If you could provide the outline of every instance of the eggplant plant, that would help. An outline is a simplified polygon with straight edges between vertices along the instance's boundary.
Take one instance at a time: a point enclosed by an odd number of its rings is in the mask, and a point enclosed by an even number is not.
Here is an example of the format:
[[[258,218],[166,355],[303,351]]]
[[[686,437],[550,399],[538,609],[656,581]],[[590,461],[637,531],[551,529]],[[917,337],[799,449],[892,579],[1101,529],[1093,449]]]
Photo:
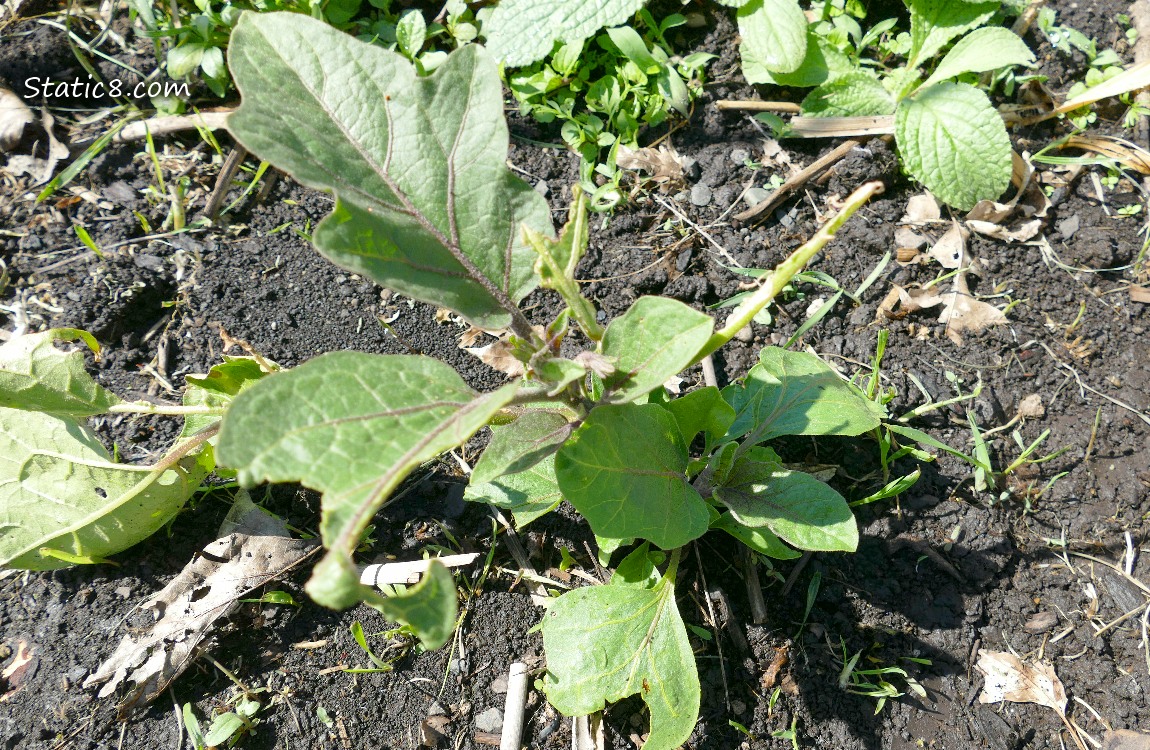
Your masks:
[[[229,66],[243,100],[228,126],[239,143],[309,186],[335,194],[335,208],[314,230],[314,246],[332,261],[409,297],[452,309],[477,327],[509,330],[507,344],[524,374],[490,393],[475,393],[450,366],[428,357],[331,352],[286,371],[232,361],[193,383],[186,406],[168,410],[186,416],[188,438],[246,485],[296,481],[322,493],[321,531],[325,552],[306,588],[317,604],[339,609],[365,602],[408,626],[432,649],[449,640],[457,612],[455,584],[445,567],[433,564],[418,586],[388,596],[361,583],[353,555],[367,527],[409,472],[489,427],[491,441],[472,472],[467,499],[499,506],[524,525],[566,500],[586,519],[606,560],[619,548],[636,545],[617,566],[610,584],[571,591],[552,601],[541,624],[548,662],[543,690],[559,711],[583,715],[638,693],[651,711],[650,750],[675,748],[688,739],[698,717],[701,686],[676,597],[676,575],[684,547],[715,528],[764,555],[787,560],[806,550],[853,552],[859,537],[846,499],[820,479],[786,466],[768,443],[785,435],[859,435],[879,428],[885,412],[813,355],[769,347],[742,380],[723,389],[704,387],[671,399],[662,384],[719,349],[752,320],[882,185],[862,186],[820,231],[763,279],[723,324],[671,298],[643,297],[604,327],[573,277],[588,242],[586,200],[576,187],[566,226],[556,236],[545,200],[507,168],[508,136],[497,64],[484,48],[471,44],[452,53],[427,77],[400,54],[367,44],[297,13],[246,14],[238,21],[229,48]],[[15,352],[10,370],[50,395],[26,387],[0,405],[34,412],[64,402],[71,418],[121,409],[114,396],[83,388],[82,362],[53,349],[53,379],[34,367],[36,358]],[[557,319],[535,326],[518,304],[537,287],[555,291],[565,304]],[[23,486],[27,465],[0,466],[0,489]],[[560,354],[564,340],[585,348],[573,358]],[[152,472],[166,471],[190,453],[188,448]],[[79,563],[85,548],[77,543],[67,552]]]

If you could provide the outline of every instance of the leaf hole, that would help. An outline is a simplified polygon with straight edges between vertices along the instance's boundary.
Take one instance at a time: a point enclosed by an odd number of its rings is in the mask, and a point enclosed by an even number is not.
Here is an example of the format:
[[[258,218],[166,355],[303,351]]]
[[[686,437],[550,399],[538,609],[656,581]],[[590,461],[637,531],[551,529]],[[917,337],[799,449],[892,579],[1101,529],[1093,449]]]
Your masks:
[[[106,491],[102,488],[96,487],[94,491],[99,497],[104,498],[108,497]]]

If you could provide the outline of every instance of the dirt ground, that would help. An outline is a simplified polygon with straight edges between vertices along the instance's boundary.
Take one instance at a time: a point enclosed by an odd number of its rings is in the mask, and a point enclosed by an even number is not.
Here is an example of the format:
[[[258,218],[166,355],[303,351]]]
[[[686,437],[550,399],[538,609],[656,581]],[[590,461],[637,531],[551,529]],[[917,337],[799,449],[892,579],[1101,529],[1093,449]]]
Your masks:
[[[926,283],[939,275],[937,264],[890,265],[856,303],[846,297],[797,343],[849,374],[868,373],[880,328],[890,331],[881,381],[898,394],[888,408],[898,415],[932,397],[944,400],[982,384],[981,397],[927,414],[912,424],[964,452],[972,448],[967,409],[984,431],[1005,426],[1028,396],[1040,396],[1044,413],[1015,424],[1027,443],[1050,430],[1039,452],[1057,458],[1018,470],[997,492],[976,492],[970,467],[943,454],[900,501],[861,506],[859,552],[759,567],[770,618],[753,625],[738,546],[720,533],[704,537],[682,566],[680,606],[688,622],[715,633],[713,641],[695,640],[703,689],[702,717],[688,746],[697,750],[792,747],[811,748],[1070,748],[1069,734],[1053,710],[1029,704],[980,704],[981,677],[973,666],[980,648],[1051,663],[1070,697],[1069,719],[1095,740],[1108,728],[1150,731],[1150,663],[1145,644],[1150,564],[1150,315],[1130,295],[1146,217],[1117,211],[1145,199],[1141,186],[1126,178],[1106,189],[1104,168],[1092,167],[1059,192],[1041,230],[1047,247],[972,237],[970,250],[984,265],[974,289],[999,306],[1014,301],[1006,324],[951,342],[930,310],[879,323],[879,305],[893,284]],[[332,207],[332,199],[281,176],[237,205],[211,230],[156,238],[169,206],[145,193],[156,177],[141,142],[109,146],[70,186],[38,206],[25,177],[0,176],[0,252],[8,278],[1,290],[5,328],[64,326],[90,329],[105,348],[93,369],[102,383],[125,397],[174,400],[187,373],[203,372],[220,359],[223,331],[287,367],[331,349],[428,354],[452,363],[475,388],[491,389],[503,378],[457,347],[462,326],[327,263],[303,237]],[[538,610],[516,579],[517,566],[486,509],[465,503],[455,462],[446,462],[409,480],[406,495],[377,519],[372,556],[414,559],[427,544],[484,552],[495,544],[494,566],[481,589],[462,586],[464,619],[453,646],[426,654],[380,635],[390,626],[366,606],[340,613],[318,608],[301,592],[307,570],[271,587],[291,592],[298,606],[244,603],[215,637],[209,654],[249,689],[263,688],[258,725],[240,748],[416,748],[429,717],[452,748],[481,748],[498,726],[511,661],[544,667]],[[830,200],[873,178],[886,181],[887,191],[858,214],[811,266],[853,291],[894,246],[895,225],[918,190],[901,175],[887,146],[874,140],[757,225],[734,222],[745,189],[786,168],[745,166],[763,159],[763,136],[744,114],[718,112],[715,99],[793,98],[794,92],[747,87],[738,72],[734,25],[714,9],[698,48],[720,54],[689,125],[673,134],[674,148],[699,164],[682,194],[637,202],[594,224],[590,250],[578,273],[609,319],[642,294],[666,294],[702,308],[734,295],[741,281],[717,247],[745,267],[769,267],[813,233]],[[232,681],[203,658],[154,705],[125,722],[80,683],[111,653],[139,601],[165,584],[212,538],[229,506],[230,489],[199,495],[169,528],[105,566],[0,575],[0,670],[26,648],[35,661],[0,700],[0,746],[8,748],[184,748],[177,707],[191,702],[202,721],[234,698]],[[0,30],[0,79],[12,84],[30,75],[70,78],[81,72],[59,29],[24,20]],[[513,117],[511,163],[550,200],[557,224],[565,214],[578,164],[569,152],[536,146],[558,135]],[[787,461],[843,466],[832,483],[851,500],[876,490],[877,449],[871,440],[794,439],[779,447]],[[723,383],[745,375],[763,344],[786,342],[826,290],[803,283],[765,325],[719,352],[716,363]],[[521,536],[537,570],[555,572],[563,546],[592,574],[593,537],[565,508],[526,528]],[[201,210],[220,166],[195,134],[157,142],[165,178],[190,177],[189,217]],[[129,462],[153,457],[177,432],[170,420],[119,417],[94,420],[102,436]],[[925,689],[885,703],[840,688],[843,660],[861,650],[867,667],[901,667]],[[1089,3],[1052,2],[1060,19],[1132,59],[1116,17],[1127,4],[1105,0]],[[284,485],[253,494],[298,529],[316,529],[319,506],[315,493]],[[532,690],[525,741],[533,748],[570,748],[570,726]],[[1027,37],[1056,93],[1082,78],[1085,61],[1058,53],[1033,30]],[[607,710],[609,746],[629,749],[647,726],[641,703],[630,699]],[[392,672],[353,675],[337,668],[369,665],[349,629],[358,620],[378,654],[397,658]],[[1067,130],[1047,123],[1012,132],[1016,150],[1035,152]],[[1020,455],[1010,427],[988,437],[995,467]],[[56,128],[76,156],[107,122]],[[837,144],[785,141],[785,152],[801,166]],[[72,124],[106,101],[78,101],[59,107],[57,122]],[[1118,133],[1122,110],[1102,108],[1095,130]],[[152,46],[128,33],[130,59],[145,67]],[[72,224],[84,224],[104,253],[99,258],[76,240]],[[539,293],[527,302],[541,321],[555,302]],[[699,184],[711,189],[706,202],[687,196]],[[1129,547],[1137,559],[1125,575],[1120,570]],[[464,451],[474,461],[482,436]]]

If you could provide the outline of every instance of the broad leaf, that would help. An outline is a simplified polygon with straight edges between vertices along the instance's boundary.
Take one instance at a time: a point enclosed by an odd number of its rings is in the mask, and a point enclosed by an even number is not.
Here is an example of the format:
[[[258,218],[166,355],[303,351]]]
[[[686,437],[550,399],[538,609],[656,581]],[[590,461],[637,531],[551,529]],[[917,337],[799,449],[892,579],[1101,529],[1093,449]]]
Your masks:
[[[415,631],[425,649],[434,650],[446,644],[454,632],[458,608],[457,594],[453,575],[443,564],[432,560],[419,583],[401,592],[384,597],[371,590],[365,601],[388,618],[409,626]]]
[[[807,51],[807,20],[796,0],[750,0],[736,12],[741,41],[739,49],[744,69],[764,69],[773,73],[789,73],[798,69],[803,62]]]
[[[868,73],[860,71],[841,76],[830,82],[822,85],[810,93],[802,103],[803,115],[818,117],[847,117],[889,115],[894,112],[895,102],[879,80]]]
[[[557,451],[570,435],[574,427],[564,415],[557,411],[529,410],[507,425],[491,428],[492,437],[471,475],[471,483],[476,484],[487,483],[500,476],[524,471]]]
[[[724,486],[715,488],[714,497],[728,507],[734,520],[749,527],[765,527],[784,540],[802,549],[821,551],[855,551],[858,541],[857,524],[845,499],[829,486],[804,472],[785,470],[774,451],[756,447],[736,464]]]
[[[185,376],[187,386],[183,398],[183,405],[188,406],[203,406],[226,409],[241,391],[251,386],[266,374],[259,363],[252,357],[232,357],[224,355],[222,363],[214,365],[207,374],[190,374]],[[186,416],[180,438],[188,438],[219,420],[219,416],[190,414]]]
[[[905,169],[941,200],[963,211],[971,209],[978,201],[997,199],[1009,186],[1012,168],[1011,145],[1003,121],[984,93],[967,84],[945,82],[921,89],[913,96],[900,102],[895,114],[895,138]]]
[[[689,446],[701,431],[711,438],[723,437],[734,420],[735,413],[732,407],[723,400],[721,392],[715,387],[705,387],[697,389],[671,401],[665,408],[670,412],[677,422],[685,444]]]
[[[784,73],[769,70],[759,61],[752,58],[748,59],[744,52],[742,66],[743,75],[749,84],[774,84],[780,86],[803,88],[817,86],[835,79],[856,69],[850,58],[812,30],[808,29],[806,53],[799,67],[792,72]]]
[[[520,236],[522,223],[550,236],[552,229],[546,200],[507,169],[508,133],[504,119],[501,83],[495,64],[479,45],[468,45],[451,54],[430,77],[418,78],[412,65],[399,54],[355,39],[320,22],[292,13],[243,14],[229,45],[229,64],[243,101],[229,119],[228,128],[247,148],[309,186],[336,193],[335,211],[320,223],[313,236],[316,247],[332,261],[413,298],[451,308],[482,328],[506,328],[514,305],[536,286],[535,255]]]
[[[512,513],[517,529],[522,527],[555,509],[562,499],[555,475],[554,456],[549,456],[516,473],[503,474],[484,483],[476,483],[474,473],[470,484],[465,491],[463,499],[474,502],[489,503]]]
[[[466,441],[517,393],[515,383],[488,394],[477,394],[447,365],[423,356],[388,356],[338,352],[319,356],[291,370],[267,378],[237,396],[224,419],[217,448],[221,463],[238,469],[238,480],[247,487],[263,481],[296,481],[324,493],[321,532],[329,553],[319,565],[308,584],[309,594],[321,605],[343,609],[358,602],[368,590],[360,586],[352,555],[372,517],[407,474],[423,462]]]
[[[588,521],[596,535],[616,539],[643,538],[664,549],[674,549],[704,534],[709,522],[707,507],[700,495],[686,480],[687,451],[674,418],[662,406],[625,404],[600,406],[592,410],[587,419],[557,454],[555,466],[559,487],[565,497]]]
[[[542,59],[550,52],[557,41],[572,43],[588,38],[601,28],[618,25],[626,21],[646,4],[646,0],[501,0],[483,25],[488,51],[509,67],[521,67]]]
[[[578,716],[602,710],[605,705],[638,693],[649,707],[652,728],[643,748],[647,750],[674,750],[689,738],[697,720],[700,703],[700,688],[695,660],[676,602],[674,582],[664,578],[652,588],[622,583],[605,586],[590,586],[566,593],[552,603],[543,619],[542,629],[548,669],[543,688],[551,704],[563,714]]]
[[[973,31],[958,41],[943,58],[933,73],[923,85],[927,86],[966,73],[978,73],[1015,65],[1027,65],[1034,62],[1034,55],[1023,40],[1016,34],[1008,29],[999,27],[985,27]]]
[[[920,66],[933,57],[951,40],[968,31],[983,25],[1002,4],[998,2],[957,2],[953,0],[909,0],[911,36],[912,47],[910,57],[910,67]]]
[[[77,563],[96,563],[147,538],[171,520],[211,470],[210,452],[204,451],[185,457],[167,471],[113,463],[93,432],[73,419],[38,412],[0,408],[0,565],[35,570],[55,569]]]
[[[743,383],[729,386],[723,391],[724,398],[735,408],[736,417],[726,437],[733,439],[750,434],[749,441],[756,444],[781,435],[835,435],[854,436],[878,427],[884,414],[881,407],[864,397],[817,357],[803,352],[791,352],[774,346],[761,350],[759,363],[750,370]]]
[[[661,552],[650,550],[649,544],[643,543],[623,559],[616,568],[611,577],[609,583],[613,585],[636,585],[654,589],[663,579],[657,567],[666,560],[666,555]]]
[[[90,333],[75,329],[53,329],[46,332],[16,336],[0,346],[0,407],[26,409],[55,414],[81,417],[105,413],[112,406],[121,402],[119,398],[96,383],[85,369],[85,358],[81,351],[64,352],[53,345],[55,341],[81,341],[97,354],[100,348]]]
[[[738,521],[731,512],[721,514],[718,520],[712,523],[711,528],[724,531],[753,550],[772,558],[782,560],[800,558],[801,553],[786,545],[773,533],[765,528],[753,528]]]
[[[603,337],[602,353],[613,360],[617,372],[605,379],[608,400],[616,404],[631,401],[655,389],[689,365],[710,338],[714,325],[711,317],[673,299],[646,296],[640,298],[621,316],[611,321]]]

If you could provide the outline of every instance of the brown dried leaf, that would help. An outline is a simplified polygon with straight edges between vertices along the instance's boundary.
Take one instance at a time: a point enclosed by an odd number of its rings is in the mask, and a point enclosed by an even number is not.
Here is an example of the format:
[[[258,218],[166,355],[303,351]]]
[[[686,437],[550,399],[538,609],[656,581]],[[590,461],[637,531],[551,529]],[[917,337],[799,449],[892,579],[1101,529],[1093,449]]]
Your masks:
[[[482,347],[460,347],[469,353],[475,356],[494,369],[504,373],[510,377],[518,377],[525,373],[525,365],[514,356],[510,342],[501,339]]]
[[[910,198],[908,202],[906,212],[902,221],[907,222],[920,223],[941,220],[941,211],[939,205],[931,193],[924,193]]]
[[[1061,144],[1060,148],[1075,148],[1105,156],[1115,160],[1127,167],[1142,174],[1150,174],[1150,152],[1128,140],[1112,136],[1098,135],[1079,135],[1069,137]]]
[[[681,183],[684,178],[684,159],[665,143],[656,148],[647,147],[634,150],[626,147],[620,147],[616,163],[620,168],[645,172],[648,179],[662,184]]]
[[[1005,652],[992,652],[980,649],[976,667],[985,677],[985,683],[979,698],[980,703],[994,703],[1004,701],[1019,703],[1033,703],[1054,709],[1060,717],[1064,717],[1067,701],[1066,693],[1052,666],[1045,664],[1030,665],[1023,662],[1012,654]]]
[[[1104,732],[1102,750],[1150,750],[1150,734],[1128,730],[1116,730]]]
[[[9,689],[0,696],[0,703],[7,702],[29,680],[35,675],[39,662],[34,645],[31,649],[26,641],[20,640],[17,644],[17,651],[11,662],[0,674],[0,679]]]
[[[1005,314],[997,308],[976,298],[970,293],[965,273],[959,273],[954,280],[953,291],[944,296],[944,308],[939,318],[940,322],[945,324],[947,337],[959,347],[963,344],[962,333],[980,331],[990,326],[1006,323]]]
[[[953,269],[966,268],[969,264],[966,251],[966,241],[967,235],[957,222],[953,222],[951,227],[942,236],[928,251],[929,256],[939,262],[944,268]]]
[[[153,700],[190,665],[202,649],[201,645],[216,621],[233,610],[241,597],[279,577],[316,549],[316,542],[291,538],[282,520],[272,518],[248,500],[238,499],[229,518],[234,530],[209,544],[162,590],[140,605],[140,609],[152,609],[156,622],[143,634],[125,636],[114,651],[84,683],[85,688],[104,683],[98,694],[102,699],[111,695],[121,686],[130,682],[134,685],[119,706],[123,716]]]
[[[1010,201],[1003,203],[987,200],[979,201],[966,216],[966,225],[971,231],[1007,242],[1023,242],[1031,239],[1039,233],[1051,204],[1038,180],[1034,179],[1034,169],[1028,160],[1012,151],[1012,183],[1016,189],[1016,194]]]
[[[1144,286],[1132,285],[1129,288],[1129,292],[1131,301],[1146,304],[1150,304],[1150,288]]]
[[[11,151],[21,139],[25,127],[36,120],[32,112],[17,95],[7,88],[0,87],[0,152]]]

